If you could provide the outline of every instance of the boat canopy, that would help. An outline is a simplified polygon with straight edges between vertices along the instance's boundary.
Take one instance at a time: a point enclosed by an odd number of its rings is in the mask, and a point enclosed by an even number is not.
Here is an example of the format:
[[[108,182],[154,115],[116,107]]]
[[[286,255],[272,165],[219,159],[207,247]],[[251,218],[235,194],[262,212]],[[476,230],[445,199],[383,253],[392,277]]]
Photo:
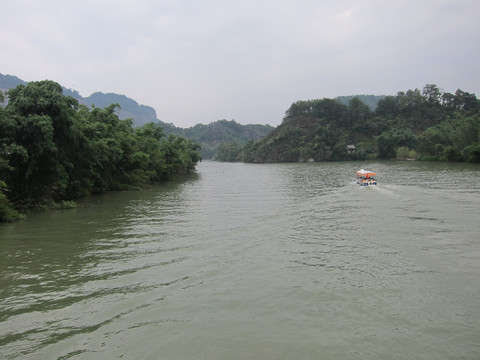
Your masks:
[[[356,172],[357,176],[367,177],[372,177],[376,176],[376,173],[374,172],[363,169],[360,170]]]

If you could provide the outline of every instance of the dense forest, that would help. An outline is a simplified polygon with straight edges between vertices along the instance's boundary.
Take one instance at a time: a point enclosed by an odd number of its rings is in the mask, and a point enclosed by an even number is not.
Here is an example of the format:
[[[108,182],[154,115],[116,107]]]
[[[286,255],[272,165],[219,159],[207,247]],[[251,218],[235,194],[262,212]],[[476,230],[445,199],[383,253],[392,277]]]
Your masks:
[[[169,179],[181,174],[193,171],[200,160],[199,145],[193,141],[171,135],[166,138],[160,124],[148,123],[141,127],[134,127],[131,119],[120,120],[117,113],[118,105],[112,104],[104,108],[83,106],[73,97],[64,95],[60,84],[46,80],[17,86],[7,92],[8,104],[0,109],[0,221],[13,220],[19,216],[18,210],[22,211],[30,207],[49,204],[71,204],[75,200],[87,195],[109,190],[130,189]],[[4,95],[0,92],[0,102],[4,101]]]
[[[352,98],[345,104],[335,99],[304,100],[293,103],[286,113],[281,125],[259,141],[250,141],[242,146],[234,142],[229,142],[222,144],[215,159],[222,161],[269,162],[326,161],[400,158],[405,159],[480,162],[480,102],[474,94],[458,90],[453,94],[441,92],[436,85],[428,84],[421,91],[417,89],[398,93],[394,96],[387,96],[380,98],[374,111],[357,97]]]

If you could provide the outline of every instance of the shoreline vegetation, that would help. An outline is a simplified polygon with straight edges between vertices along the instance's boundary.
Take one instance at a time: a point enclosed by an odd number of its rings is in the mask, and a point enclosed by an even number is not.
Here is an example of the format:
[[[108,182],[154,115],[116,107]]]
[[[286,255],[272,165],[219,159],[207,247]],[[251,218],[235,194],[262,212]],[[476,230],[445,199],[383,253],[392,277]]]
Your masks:
[[[167,137],[161,124],[152,122],[135,128],[133,119],[119,119],[119,104],[112,104],[104,108],[90,107],[81,104],[73,97],[64,95],[61,85],[49,80],[19,84],[6,92],[8,104],[0,109],[0,222],[20,219],[27,210],[34,207],[72,208],[76,206],[76,200],[89,195],[112,190],[133,190],[193,172],[201,157],[201,146],[189,137],[171,134]],[[241,125],[231,121],[218,121],[225,136],[215,139],[215,153],[212,159],[217,161],[258,163],[281,162],[308,162],[387,159],[465,162],[480,163],[480,102],[475,95],[458,89],[454,94],[442,92],[435,84],[426,84],[422,91],[416,89],[398,93],[394,96],[355,96],[344,99],[327,99],[301,100],[293,103],[286,112],[281,124],[259,139],[259,133],[249,128],[255,138],[238,143],[232,134],[245,132]],[[4,102],[4,94],[0,91],[0,103]],[[369,100],[367,105],[361,98]]]
[[[296,162],[391,159],[464,162],[480,163],[480,102],[475,95],[458,89],[454,94],[443,92],[434,84],[426,84],[422,91],[416,89],[398,93],[394,96],[381,96],[374,111],[361,100],[362,96],[350,98],[346,104],[334,99],[301,100],[293,103],[286,113],[282,123],[259,141],[250,141],[243,145],[232,141],[221,144],[214,159],[220,161],[232,161],[261,163],[274,162]]]
[[[103,109],[81,105],[72,97],[63,95],[62,87],[53,81],[45,80],[17,86],[7,92],[8,103],[4,108],[0,107],[0,221],[12,221],[22,218],[25,211],[34,207],[70,208],[76,206],[75,200],[104,191],[137,189],[155,183],[169,180],[194,171],[196,164],[201,160],[198,143],[172,135],[165,137],[160,124],[148,123],[141,127],[134,127],[132,119],[120,120],[117,113],[118,105],[113,104]]]

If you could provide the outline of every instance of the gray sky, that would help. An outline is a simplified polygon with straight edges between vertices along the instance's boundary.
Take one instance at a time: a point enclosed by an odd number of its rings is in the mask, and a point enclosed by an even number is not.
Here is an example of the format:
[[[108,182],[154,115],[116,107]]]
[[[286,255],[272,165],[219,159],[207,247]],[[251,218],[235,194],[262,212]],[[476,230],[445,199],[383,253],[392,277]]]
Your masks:
[[[51,79],[86,96],[96,91],[124,94],[142,104],[154,107],[159,119],[183,127],[209,123],[220,119],[233,119],[242,124],[280,124],[286,110],[294,101],[357,94],[391,95],[410,89],[421,88],[428,83],[437,84],[443,91],[453,92],[459,89],[480,95],[480,0],[245,0],[237,1],[217,0],[0,0],[0,73],[14,75],[26,81]]]

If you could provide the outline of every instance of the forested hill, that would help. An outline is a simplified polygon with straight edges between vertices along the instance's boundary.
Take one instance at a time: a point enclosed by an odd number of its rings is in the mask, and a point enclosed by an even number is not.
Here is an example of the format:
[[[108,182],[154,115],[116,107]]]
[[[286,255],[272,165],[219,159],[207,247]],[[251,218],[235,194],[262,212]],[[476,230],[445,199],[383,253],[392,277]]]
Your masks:
[[[165,133],[171,133],[192,140],[201,145],[201,154],[203,159],[210,159],[216,156],[220,145],[228,143],[235,143],[241,146],[245,145],[249,141],[258,141],[275,129],[269,125],[257,125],[253,124],[247,125],[242,125],[232,120],[227,120],[223,119],[206,125],[202,124],[198,124],[193,127],[184,129],[164,127]]]
[[[235,122],[236,121],[219,120],[206,125],[202,124],[198,124],[189,128],[184,128],[178,127],[171,123],[167,123],[157,119],[156,111],[152,107],[138,104],[136,101],[126,96],[113,93],[108,93],[96,92],[87,97],[83,97],[76,91],[63,87],[63,95],[72,97],[82,104],[91,107],[93,105],[98,108],[105,108],[115,103],[119,105],[116,111],[120,120],[132,118],[135,126],[142,126],[147,123],[151,122],[158,123],[163,129],[164,134],[168,136],[172,134],[178,136],[193,140],[201,145],[201,154],[203,159],[211,159],[217,152],[218,146],[223,143],[234,141],[242,145],[251,140],[258,140],[273,130],[273,127],[268,125],[242,125]],[[14,88],[18,85],[25,85],[28,83],[15,76],[0,74],[0,90],[4,92]]]
[[[458,89],[454,94],[441,92],[436,85],[428,84],[421,90],[417,89],[399,92],[394,96],[386,96],[379,100],[375,112],[358,98],[352,98],[346,105],[334,99],[301,100],[293,103],[286,113],[282,123],[276,129],[259,141],[247,143],[244,147],[223,147],[217,156],[217,160],[256,162],[279,162],[320,161],[389,158],[480,162],[480,102],[475,95]]]

